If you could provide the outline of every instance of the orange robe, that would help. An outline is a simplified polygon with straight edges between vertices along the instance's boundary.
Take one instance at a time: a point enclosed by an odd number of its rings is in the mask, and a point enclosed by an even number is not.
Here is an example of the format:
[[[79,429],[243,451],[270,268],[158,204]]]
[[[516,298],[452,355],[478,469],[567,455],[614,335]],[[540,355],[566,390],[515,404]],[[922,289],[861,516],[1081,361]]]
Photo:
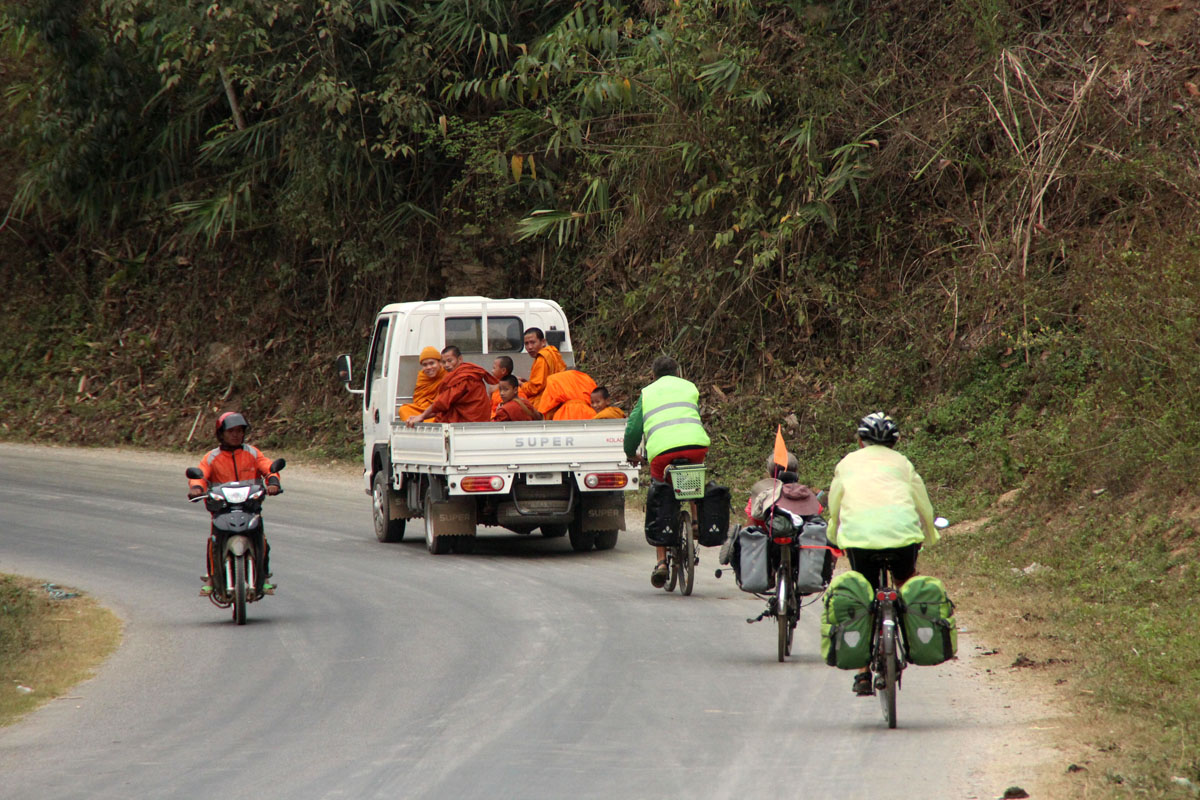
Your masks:
[[[430,407],[441,422],[447,423],[464,422],[485,422],[491,419],[491,406],[489,393],[484,381],[493,383],[497,380],[488,371],[477,365],[469,362],[463,362],[447,375],[441,386],[437,397]]]
[[[414,389],[412,402],[401,406],[397,408],[397,415],[400,420],[404,421],[423,412],[433,403],[437,396],[440,388],[447,375],[446,371],[439,365],[437,378],[429,379],[423,371],[418,373]],[[426,419],[427,422],[437,422],[435,418],[431,417]]]
[[[610,405],[595,415],[594,419],[622,419],[628,417],[620,408]]]
[[[566,366],[561,354],[555,346],[547,344],[539,351],[532,364],[529,379],[522,384],[519,390],[519,395],[530,401],[532,405],[540,409],[539,400],[545,388],[547,379],[552,375],[564,371]]]
[[[572,369],[552,374],[547,378],[545,388],[539,401],[538,408],[544,417],[556,420],[584,420],[593,418],[596,414],[590,405],[590,393],[598,387],[594,380],[584,372]]]
[[[494,421],[531,421],[541,419],[540,415],[528,403],[519,397],[511,401],[499,405],[492,417]]]

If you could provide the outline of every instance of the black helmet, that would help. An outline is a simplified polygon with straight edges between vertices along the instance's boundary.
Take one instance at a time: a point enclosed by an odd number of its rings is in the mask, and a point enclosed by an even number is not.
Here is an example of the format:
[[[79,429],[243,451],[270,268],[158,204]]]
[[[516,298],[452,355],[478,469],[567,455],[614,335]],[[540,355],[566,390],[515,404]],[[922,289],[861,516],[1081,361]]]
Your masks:
[[[890,446],[894,445],[899,437],[899,428],[893,419],[882,411],[878,411],[863,417],[858,424],[857,431],[858,437],[868,442]]]
[[[232,428],[242,426],[248,432],[250,427],[249,424],[241,414],[236,412],[225,412],[218,417],[215,427],[215,434],[218,440],[223,432]]]

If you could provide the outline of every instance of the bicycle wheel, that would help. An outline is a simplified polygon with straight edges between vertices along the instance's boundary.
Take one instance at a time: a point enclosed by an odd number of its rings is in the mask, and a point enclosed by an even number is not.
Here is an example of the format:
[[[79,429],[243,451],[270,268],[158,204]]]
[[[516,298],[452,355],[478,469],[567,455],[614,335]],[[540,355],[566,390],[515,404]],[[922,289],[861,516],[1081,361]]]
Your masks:
[[[667,547],[668,576],[668,580],[664,587],[664,591],[669,592],[673,592],[679,579],[679,567],[681,558],[680,553],[680,548],[676,546]]]
[[[681,541],[680,552],[680,575],[679,582],[681,595],[687,596],[692,593],[694,582],[694,574],[696,559],[696,547],[690,512],[684,509],[680,514],[679,519]]]
[[[877,665],[878,669],[877,675],[882,679],[882,686],[879,695],[884,717],[890,730],[897,727],[896,701],[897,679],[896,634],[894,610],[889,606],[883,611],[881,627],[880,648],[881,663]]]
[[[779,662],[784,662],[790,651],[790,634],[788,605],[790,601],[790,586],[785,565],[781,565],[778,571],[775,600],[776,601],[777,639],[777,657]]]

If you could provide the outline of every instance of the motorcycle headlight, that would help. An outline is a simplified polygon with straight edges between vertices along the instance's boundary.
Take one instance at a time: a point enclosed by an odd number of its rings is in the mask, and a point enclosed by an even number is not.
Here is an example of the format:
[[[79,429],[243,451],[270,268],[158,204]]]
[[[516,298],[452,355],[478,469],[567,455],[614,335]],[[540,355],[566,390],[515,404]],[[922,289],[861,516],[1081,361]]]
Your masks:
[[[250,494],[251,487],[244,486],[242,487],[230,487],[223,490],[225,498],[230,504],[240,504],[246,502]]]

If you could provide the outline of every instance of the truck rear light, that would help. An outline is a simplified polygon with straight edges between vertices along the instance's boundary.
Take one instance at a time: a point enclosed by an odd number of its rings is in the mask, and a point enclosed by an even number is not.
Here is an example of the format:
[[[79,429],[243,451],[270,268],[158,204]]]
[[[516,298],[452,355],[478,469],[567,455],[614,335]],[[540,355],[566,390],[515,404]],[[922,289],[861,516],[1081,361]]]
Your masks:
[[[628,478],[624,473],[617,472],[613,473],[590,473],[585,476],[584,483],[589,489],[616,489],[625,487],[628,482]]]
[[[470,476],[462,478],[460,483],[461,487],[464,492],[475,492],[498,491],[504,488],[504,479],[499,476]]]

